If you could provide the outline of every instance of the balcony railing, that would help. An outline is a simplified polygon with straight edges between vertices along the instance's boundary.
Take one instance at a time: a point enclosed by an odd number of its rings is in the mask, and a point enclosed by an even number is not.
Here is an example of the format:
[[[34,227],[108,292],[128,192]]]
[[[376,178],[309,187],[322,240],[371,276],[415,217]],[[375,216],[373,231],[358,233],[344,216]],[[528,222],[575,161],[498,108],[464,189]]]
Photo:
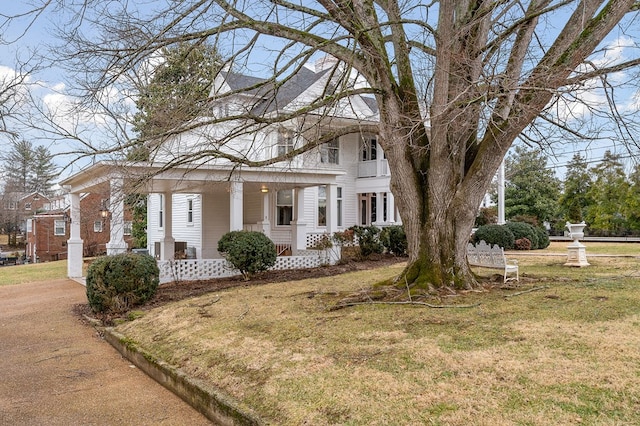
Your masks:
[[[388,161],[385,159],[376,160],[364,161],[358,162],[358,177],[361,178],[374,177],[385,176],[389,176],[389,172]]]

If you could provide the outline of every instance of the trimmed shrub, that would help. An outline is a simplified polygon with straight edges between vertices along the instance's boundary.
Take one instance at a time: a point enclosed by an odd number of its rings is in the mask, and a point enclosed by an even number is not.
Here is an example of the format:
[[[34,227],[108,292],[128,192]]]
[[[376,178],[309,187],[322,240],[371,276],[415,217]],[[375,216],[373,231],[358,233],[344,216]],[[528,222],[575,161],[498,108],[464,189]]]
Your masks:
[[[514,248],[517,250],[531,250],[532,246],[532,244],[530,240],[526,238],[519,238],[521,239],[516,239],[514,243]]]
[[[513,233],[515,241],[522,238],[527,238],[531,243],[531,249],[538,249],[538,239],[537,234],[534,227],[528,223],[522,222],[509,222],[504,225]]]
[[[387,252],[396,256],[407,256],[407,238],[403,226],[398,225],[382,228],[380,235],[380,241]]]
[[[358,244],[360,248],[360,255],[364,258],[368,257],[373,254],[380,254],[384,252],[384,247],[380,241],[379,236],[381,230],[374,226],[355,226],[348,228],[353,230],[354,234],[357,238]]]
[[[86,285],[87,296],[91,309],[95,312],[122,313],[149,300],[156,292],[159,282],[159,271],[156,261],[152,256],[142,254],[125,253],[116,255],[100,257],[92,262],[87,272]]]
[[[479,227],[474,234],[472,242],[477,243],[482,240],[491,245],[497,245],[505,249],[513,249],[515,239],[513,233],[506,227],[502,225],[492,224]]]
[[[218,251],[237,269],[241,272],[245,280],[249,280],[252,275],[267,270],[276,264],[277,253],[274,243],[263,233],[254,231],[232,231],[223,235],[218,242]]]
[[[541,227],[534,227],[534,229],[538,238],[538,244],[537,249],[543,249],[547,248],[550,244],[549,234],[548,234],[547,230]]]

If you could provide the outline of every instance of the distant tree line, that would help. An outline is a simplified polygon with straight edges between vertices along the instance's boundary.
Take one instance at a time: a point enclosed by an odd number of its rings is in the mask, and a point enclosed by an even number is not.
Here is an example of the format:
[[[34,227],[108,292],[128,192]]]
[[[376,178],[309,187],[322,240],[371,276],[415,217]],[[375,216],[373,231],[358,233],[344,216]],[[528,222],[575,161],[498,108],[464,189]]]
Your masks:
[[[567,166],[564,181],[557,177],[553,168],[548,167],[548,159],[542,151],[524,148],[518,145],[505,160],[505,217],[507,221],[527,222],[536,225],[547,225],[551,233],[561,234],[564,230],[567,221],[573,223],[585,221],[589,227],[585,231],[590,235],[603,236],[640,235],[640,164],[636,164],[628,175],[620,155],[607,150],[601,160],[591,167],[584,156],[576,152]],[[497,207],[481,209],[477,221],[477,225],[497,222]],[[497,196],[492,194],[493,200],[497,201]]]

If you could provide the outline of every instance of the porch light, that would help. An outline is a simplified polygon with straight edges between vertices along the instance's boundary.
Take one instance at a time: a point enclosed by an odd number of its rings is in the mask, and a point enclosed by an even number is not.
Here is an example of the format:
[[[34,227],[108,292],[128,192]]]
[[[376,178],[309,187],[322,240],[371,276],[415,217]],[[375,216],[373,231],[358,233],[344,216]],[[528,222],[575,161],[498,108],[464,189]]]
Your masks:
[[[268,193],[269,191],[268,187],[264,185],[262,185],[260,191],[263,193]]]
[[[108,218],[110,214],[109,210],[104,207],[100,209],[100,213],[102,218],[106,219]]]

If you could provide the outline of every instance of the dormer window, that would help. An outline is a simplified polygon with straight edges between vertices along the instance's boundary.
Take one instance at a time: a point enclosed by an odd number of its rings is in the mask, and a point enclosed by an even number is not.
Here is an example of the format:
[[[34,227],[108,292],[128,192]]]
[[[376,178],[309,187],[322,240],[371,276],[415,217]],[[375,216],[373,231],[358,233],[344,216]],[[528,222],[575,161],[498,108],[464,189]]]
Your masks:
[[[294,150],[294,135],[292,131],[288,129],[280,129],[278,132],[278,140],[277,144],[278,150],[277,156],[283,156]]]

